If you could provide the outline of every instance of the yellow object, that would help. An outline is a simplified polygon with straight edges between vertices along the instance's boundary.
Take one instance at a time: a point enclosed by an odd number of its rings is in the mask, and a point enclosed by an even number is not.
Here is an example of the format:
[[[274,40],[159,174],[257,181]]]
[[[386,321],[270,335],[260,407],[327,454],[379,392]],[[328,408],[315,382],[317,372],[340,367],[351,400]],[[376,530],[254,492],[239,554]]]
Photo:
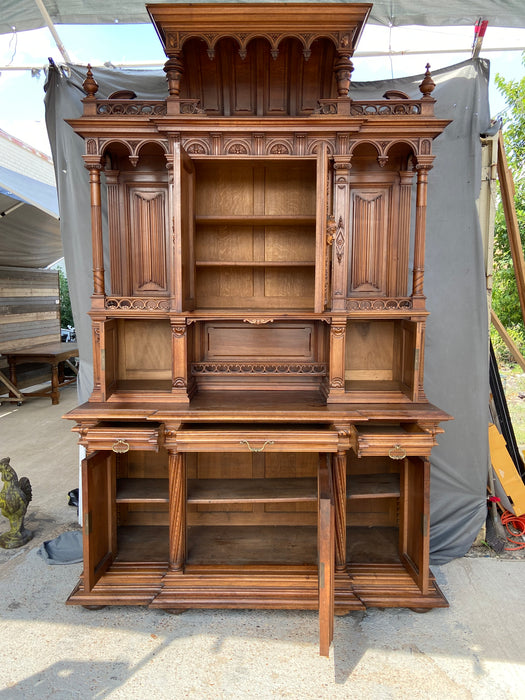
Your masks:
[[[497,428],[494,424],[489,424],[489,443],[491,460],[495,475],[511,502],[513,509],[514,515],[519,516],[525,514],[525,486],[508,452],[505,439],[499,432]]]

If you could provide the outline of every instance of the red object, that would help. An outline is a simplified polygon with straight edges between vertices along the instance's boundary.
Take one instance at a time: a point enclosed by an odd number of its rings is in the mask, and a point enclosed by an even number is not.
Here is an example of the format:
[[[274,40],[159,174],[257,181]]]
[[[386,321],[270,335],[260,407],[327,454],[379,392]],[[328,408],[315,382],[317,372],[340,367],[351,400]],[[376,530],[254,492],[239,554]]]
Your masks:
[[[525,534],[525,514],[520,516],[516,516],[506,510],[501,517],[501,521],[508,533],[507,538],[508,542],[517,546],[509,547],[505,547],[506,551],[517,551],[525,548],[525,540],[515,538],[522,538]]]
[[[480,18],[474,27],[475,39],[484,37],[488,24],[488,20],[482,20]]]

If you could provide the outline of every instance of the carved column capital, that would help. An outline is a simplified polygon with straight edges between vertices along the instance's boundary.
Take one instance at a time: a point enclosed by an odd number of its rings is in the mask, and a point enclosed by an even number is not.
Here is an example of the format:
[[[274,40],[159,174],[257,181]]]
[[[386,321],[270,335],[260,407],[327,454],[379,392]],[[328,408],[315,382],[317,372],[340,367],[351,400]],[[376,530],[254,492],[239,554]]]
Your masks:
[[[171,325],[172,335],[177,338],[181,338],[185,336],[187,331],[187,327],[188,326],[179,324],[180,325]]]
[[[83,156],[84,166],[87,170],[92,171],[102,171],[104,166],[103,163],[104,160],[102,156],[98,155],[87,154]]]
[[[416,155],[415,158],[415,164],[414,169],[419,172],[422,171],[429,171],[432,169],[435,156],[431,155]]]

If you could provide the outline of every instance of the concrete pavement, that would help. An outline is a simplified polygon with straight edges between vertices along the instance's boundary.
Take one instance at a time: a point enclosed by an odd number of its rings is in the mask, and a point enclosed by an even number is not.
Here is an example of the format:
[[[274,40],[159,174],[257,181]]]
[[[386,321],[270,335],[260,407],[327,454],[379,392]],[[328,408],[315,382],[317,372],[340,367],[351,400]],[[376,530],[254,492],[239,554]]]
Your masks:
[[[0,457],[9,456],[18,476],[30,476],[35,500],[30,504],[26,524],[36,537],[20,550],[0,550],[0,699],[90,699],[255,698],[359,698],[386,699],[525,698],[525,559],[463,558],[433,569],[451,607],[420,615],[404,609],[370,610],[336,619],[334,644],[328,659],[319,657],[316,613],[299,611],[189,611],[176,617],[159,610],[117,607],[91,611],[63,604],[80,575],[81,565],[49,566],[36,554],[40,543],[77,526],[75,509],[67,505],[67,491],[77,486],[78,466],[76,436],[70,433],[71,422],[59,418],[77,403],[74,386],[61,390],[61,404],[53,407],[47,399],[28,400],[23,406],[0,405]],[[7,529],[7,521],[0,515],[0,533]]]

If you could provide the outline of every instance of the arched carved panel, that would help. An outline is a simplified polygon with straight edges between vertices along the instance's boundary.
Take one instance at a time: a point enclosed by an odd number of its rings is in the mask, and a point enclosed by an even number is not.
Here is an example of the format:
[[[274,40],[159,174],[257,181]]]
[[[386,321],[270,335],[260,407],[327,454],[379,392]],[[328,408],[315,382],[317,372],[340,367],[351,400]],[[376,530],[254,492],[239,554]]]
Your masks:
[[[293,153],[293,145],[291,141],[283,139],[272,139],[267,143],[266,148],[266,152],[271,155],[289,155]]]
[[[250,141],[246,139],[240,140],[239,138],[235,140],[229,140],[225,142],[225,150],[227,154],[234,155],[251,155],[251,145]]]
[[[188,154],[205,155],[209,155],[210,153],[209,143],[204,139],[189,139],[183,142],[184,148]]]
[[[333,155],[335,151],[335,145],[332,140],[322,139],[315,139],[310,142],[308,146],[308,154],[311,155],[317,154],[318,150],[321,145],[326,144],[328,154]]]

